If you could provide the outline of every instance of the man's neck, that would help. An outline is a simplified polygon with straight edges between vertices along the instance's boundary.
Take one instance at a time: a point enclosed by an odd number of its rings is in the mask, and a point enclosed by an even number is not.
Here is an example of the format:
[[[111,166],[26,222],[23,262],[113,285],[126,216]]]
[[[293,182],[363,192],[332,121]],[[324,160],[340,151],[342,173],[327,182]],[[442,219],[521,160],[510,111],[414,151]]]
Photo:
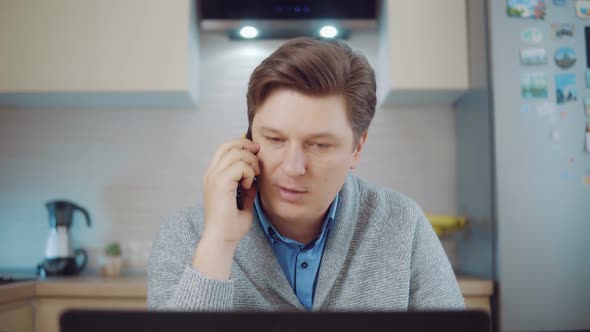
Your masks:
[[[286,220],[267,212],[267,216],[268,220],[281,235],[285,237],[296,241],[306,245],[315,239],[320,235],[325,218],[328,211],[326,211],[321,217],[313,220]]]

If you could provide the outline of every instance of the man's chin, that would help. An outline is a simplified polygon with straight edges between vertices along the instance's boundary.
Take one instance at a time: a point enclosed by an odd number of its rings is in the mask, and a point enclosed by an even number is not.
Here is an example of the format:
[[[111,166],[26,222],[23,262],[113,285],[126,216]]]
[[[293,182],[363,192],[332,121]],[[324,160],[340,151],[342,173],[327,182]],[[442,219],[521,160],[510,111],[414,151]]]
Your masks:
[[[272,202],[273,214],[278,217],[285,220],[294,220],[299,219],[303,216],[304,208],[303,204],[296,204],[279,200]]]

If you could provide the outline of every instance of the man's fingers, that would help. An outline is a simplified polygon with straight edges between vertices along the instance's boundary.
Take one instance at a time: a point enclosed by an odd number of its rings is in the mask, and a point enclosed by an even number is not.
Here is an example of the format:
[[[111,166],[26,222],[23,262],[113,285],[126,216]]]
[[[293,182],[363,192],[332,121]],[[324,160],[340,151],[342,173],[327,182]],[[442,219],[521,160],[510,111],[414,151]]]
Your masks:
[[[238,161],[231,166],[227,170],[228,174],[235,184],[241,183],[244,188],[249,189],[253,182],[256,175],[254,169],[248,164],[242,161]]]
[[[249,151],[254,154],[258,153],[259,148],[258,144],[250,140],[243,138],[235,139],[227,142],[221,145],[215,153],[210,164],[212,168],[215,168],[224,155],[229,151],[233,149],[237,149],[239,150],[243,149]]]
[[[232,149],[222,156],[221,159],[216,166],[217,172],[222,172],[237,162],[242,161],[246,163],[251,166],[254,170],[256,175],[260,174],[260,169],[257,157],[249,151],[240,149]]]

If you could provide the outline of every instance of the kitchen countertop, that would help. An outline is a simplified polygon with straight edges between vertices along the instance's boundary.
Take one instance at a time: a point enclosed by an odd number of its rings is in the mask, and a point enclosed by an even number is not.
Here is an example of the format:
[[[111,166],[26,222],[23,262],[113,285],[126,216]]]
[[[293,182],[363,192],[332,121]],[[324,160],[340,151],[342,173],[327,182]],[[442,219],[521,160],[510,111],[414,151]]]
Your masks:
[[[103,298],[145,298],[147,290],[147,281],[145,276],[124,276],[113,278],[106,278],[98,276],[77,276],[75,277],[69,277],[47,278],[42,280],[24,281],[0,285],[0,304],[30,299],[34,297],[80,297]],[[493,281],[490,280],[459,276],[457,279],[462,293],[464,297],[490,297],[493,293]]]
[[[0,285],[0,305],[13,302],[21,301],[33,298],[35,295],[36,285],[36,281],[26,281],[20,282]]]

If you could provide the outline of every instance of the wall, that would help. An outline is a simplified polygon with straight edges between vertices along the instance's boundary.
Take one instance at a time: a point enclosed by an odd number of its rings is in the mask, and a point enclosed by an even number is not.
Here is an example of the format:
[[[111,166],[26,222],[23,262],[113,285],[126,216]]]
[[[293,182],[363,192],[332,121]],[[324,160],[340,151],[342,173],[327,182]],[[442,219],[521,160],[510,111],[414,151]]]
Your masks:
[[[492,151],[490,94],[488,90],[481,89],[471,91],[464,95],[455,106],[456,135],[457,173],[457,208],[459,214],[468,218],[468,223],[464,229],[450,237],[457,242],[458,257],[457,262],[461,273],[488,279],[494,279],[494,240],[492,194]]]
[[[44,202],[57,198],[70,199],[89,209],[95,223],[88,230],[78,215],[73,231],[77,243],[91,250],[90,268],[96,268],[98,253],[107,241],[118,240],[123,242],[129,258],[128,271],[143,271],[150,243],[162,220],[179,208],[201,203],[201,177],[214,151],[223,141],[240,135],[246,128],[245,94],[250,73],[257,64],[282,42],[275,40],[268,41],[230,42],[224,36],[213,33],[202,33],[200,37],[200,103],[197,109],[156,109],[144,110],[122,109],[0,109],[0,267],[30,268],[42,259],[48,228],[48,220]],[[355,172],[368,179],[396,189],[416,199],[427,212],[453,215],[456,211],[455,164],[455,124],[452,106],[409,107],[379,109],[370,130],[369,139],[359,167]],[[353,48],[363,51],[374,65],[377,55],[377,32],[354,35],[349,42]]]
[[[457,243],[457,264],[460,268],[461,273],[488,279],[494,279],[494,236],[492,182],[493,172],[491,94],[488,83],[489,73],[488,53],[487,10],[485,0],[469,0],[467,4],[470,90],[455,104],[457,171],[457,190],[458,214],[468,217],[468,224],[462,231],[451,236]]]

